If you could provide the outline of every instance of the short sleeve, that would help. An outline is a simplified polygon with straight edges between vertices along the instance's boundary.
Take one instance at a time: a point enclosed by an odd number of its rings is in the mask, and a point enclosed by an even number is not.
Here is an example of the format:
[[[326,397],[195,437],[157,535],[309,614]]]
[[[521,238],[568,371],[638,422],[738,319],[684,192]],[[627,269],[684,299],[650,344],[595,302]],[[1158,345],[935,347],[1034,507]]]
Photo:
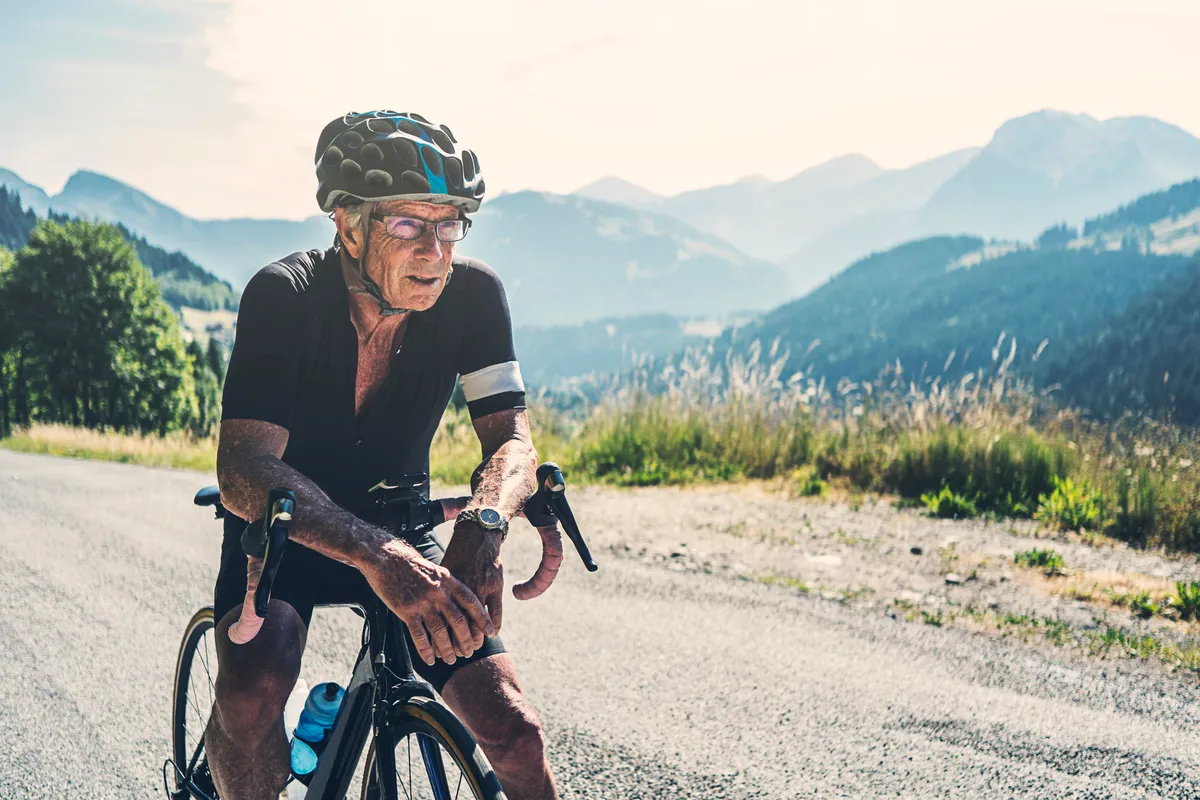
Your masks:
[[[300,299],[296,286],[287,271],[276,265],[270,265],[257,273],[247,284],[240,301],[234,345],[229,359],[223,393],[222,420],[247,419],[266,421],[289,429],[295,402],[298,370]]]
[[[498,275],[489,267],[472,259],[465,276],[465,288],[463,300],[463,332],[458,361],[458,372],[472,419],[505,410],[525,408],[525,390],[514,348],[511,319],[505,291]]]

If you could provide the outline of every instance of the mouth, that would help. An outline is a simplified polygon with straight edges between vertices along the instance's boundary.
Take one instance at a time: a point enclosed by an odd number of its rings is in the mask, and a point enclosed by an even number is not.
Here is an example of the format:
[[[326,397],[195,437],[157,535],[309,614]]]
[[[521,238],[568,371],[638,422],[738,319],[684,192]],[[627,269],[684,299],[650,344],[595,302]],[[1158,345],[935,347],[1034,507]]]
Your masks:
[[[440,277],[431,277],[409,276],[409,279],[421,286],[426,287],[433,287],[440,281]]]

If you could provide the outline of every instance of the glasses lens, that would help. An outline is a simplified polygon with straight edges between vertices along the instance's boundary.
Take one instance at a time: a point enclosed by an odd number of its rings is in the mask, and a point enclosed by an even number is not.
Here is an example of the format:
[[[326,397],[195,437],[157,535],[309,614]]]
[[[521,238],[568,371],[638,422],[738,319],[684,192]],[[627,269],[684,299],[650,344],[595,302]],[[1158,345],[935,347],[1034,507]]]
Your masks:
[[[426,225],[423,221],[407,217],[389,216],[386,220],[386,230],[389,235],[399,239],[408,240],[415,240],[423,234]]]
[[[438,238],[443,241],[449,242],[458,241],[464,238],[466,230],[465,221],[458,219],[439,222],[436,229]]]

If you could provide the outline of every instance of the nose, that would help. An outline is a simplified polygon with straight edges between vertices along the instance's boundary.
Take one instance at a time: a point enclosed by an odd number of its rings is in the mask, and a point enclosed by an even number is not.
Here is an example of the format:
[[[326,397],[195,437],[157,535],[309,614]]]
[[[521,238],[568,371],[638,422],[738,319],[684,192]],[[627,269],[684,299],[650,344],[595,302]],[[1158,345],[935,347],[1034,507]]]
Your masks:
[[[437,237],[433,226],[429,226],[422,235],[415,241],[414,256],[432,262],[442,259],[442,243]]]

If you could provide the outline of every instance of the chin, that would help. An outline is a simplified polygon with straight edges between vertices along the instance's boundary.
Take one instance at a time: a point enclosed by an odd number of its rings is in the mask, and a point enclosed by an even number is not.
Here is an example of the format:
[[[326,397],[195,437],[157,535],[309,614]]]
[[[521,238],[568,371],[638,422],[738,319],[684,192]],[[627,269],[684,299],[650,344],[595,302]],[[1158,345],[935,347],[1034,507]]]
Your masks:
[[[439,285],[426,291],[416,292],[410,292],[403,302],[396,304],[400,307],[410,309],[414,311],[425,311],[432,307],[440,297],[442,286],[439,282]]]

